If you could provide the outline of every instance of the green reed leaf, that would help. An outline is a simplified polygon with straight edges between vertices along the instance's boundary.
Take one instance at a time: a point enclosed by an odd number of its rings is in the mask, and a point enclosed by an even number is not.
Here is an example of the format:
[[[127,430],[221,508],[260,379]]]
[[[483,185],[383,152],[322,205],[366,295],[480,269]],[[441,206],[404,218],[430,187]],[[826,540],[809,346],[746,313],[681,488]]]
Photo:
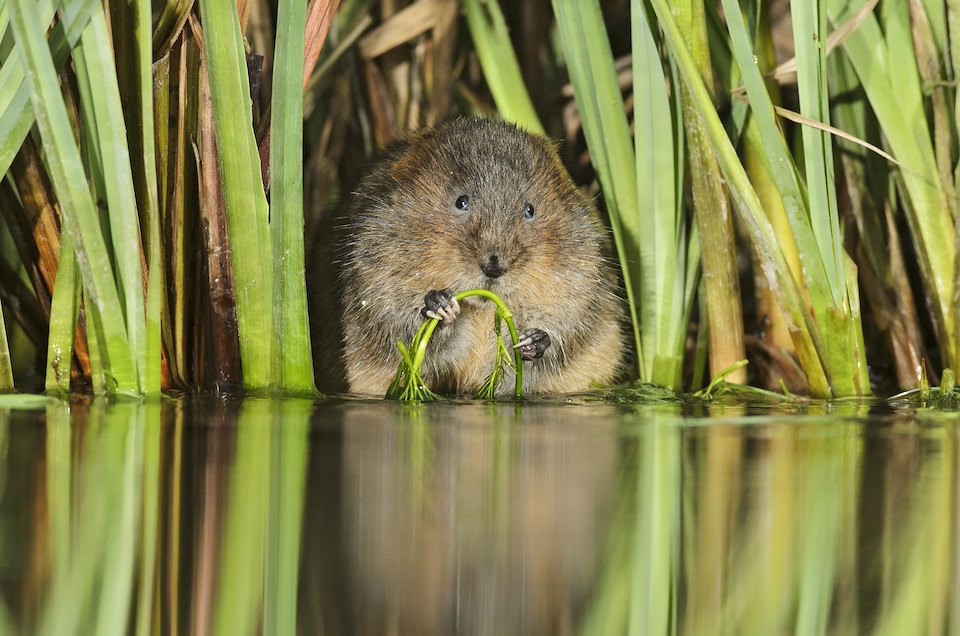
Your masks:
[[[31,89],[31,98],[47,159],[48,168],[63,214],[64,230],[72,234],[76,243],[81,276],[90,302],[98,314],[111,316],[109,321],[93,321],[106,357],[106,368],[118,392],[138,392],[139,386],[123,321],[116,318],[124,315],[115,284],[110,256],[100,229],[98,214],[87,183],[87,179],[60,90],[60,85],[35,5],[31,0],[11,0],[12,23],[18,43],[22,45]]]
[[[312,354],[307,306],[304,250],[303,175],[303,69],[305,28],[307,15],[306,3],[301,0],[281,0],[278,8],[276,57],[274,67],[270,146],[271,204],[270,230],[272,237],[275,282],[274,291],[274,321],[278,336],[274,352],[274,379],[282,391],[309,394],[314,393]]]

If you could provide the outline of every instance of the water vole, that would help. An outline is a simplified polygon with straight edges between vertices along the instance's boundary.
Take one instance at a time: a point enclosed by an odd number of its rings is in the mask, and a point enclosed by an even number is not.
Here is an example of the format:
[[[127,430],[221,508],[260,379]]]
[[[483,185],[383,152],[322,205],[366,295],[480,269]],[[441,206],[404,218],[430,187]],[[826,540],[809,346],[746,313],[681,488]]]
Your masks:
[[[494,304],[482,299],[467,299],[457,306],[451,294],[474,288],[487,288],[500,296],[511,310],[521,335],[525,394],[564,393],[588,389],[595,383],[610,383],[619,375],[624,355],[623,327],[624,312],[608,257],[606,232],[595,211],[570,180],[551,141],[498,121],[461,118],[420,132],[388,151],[374,164],[345,204],[334,261],[341,312],[339,355],[347,391],[383,396],[401,361],[396,341],[408,342],[427,314],[445,321],[431,338],[424,368],[424,380],[436,391],[470,394],[480,386],[490,370],[495,355]],[[509,372],[499,389],[508,393],[513,382]],[[317,367],[331,366],[321,351]]]

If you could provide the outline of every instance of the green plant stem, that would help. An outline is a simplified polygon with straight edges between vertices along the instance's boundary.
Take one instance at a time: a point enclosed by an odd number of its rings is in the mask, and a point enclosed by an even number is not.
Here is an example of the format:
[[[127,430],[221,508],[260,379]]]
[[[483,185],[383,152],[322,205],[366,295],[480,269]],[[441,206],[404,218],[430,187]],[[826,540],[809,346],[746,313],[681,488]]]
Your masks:
[[[938,172],[934,146],[930,136],[911,32],[911,24],[905,0],[884,2],[880,18],[871,13],[843,43],[843,50],[852,64],[880,125],[886,143],[901,167],[897,184],[903,198],[905,215],[909,225],[945,365],[954,365],[958,357],[954,307],[954,287],[959,274],[955,264],[957,231],[951,211],[956,209],[956,202],[948,199]],[[859,4],[842,0],[831,0],[827,5],[831,22],[840,24],[858,9]]]
[[[211,633],[220,635],[255,634],[261,621],[260,610],[263,594],[267,528],[270,521],[270,498],[271,466],[273,455],[271,430],[278,428],[272,412],[274,404],[266,400],[248,399],[242,403],[237,425],[235,460],[228,476],[229,496],[220,543],[218,588],[215,593]]]
[[[269,520],[267,524],[267,546],[263,606],[262,634],[297,634],[298,587],[301,551],[302,522],[309,451],[310,416],[313,408],[312,400],[287,399],[273,405],[274,426],[271,431],[271,462],[269,474]]]
[[[306,294],[304,249],[303,178],[303,70],[305,25],[307,16],[307,3],[301,0],[281,0],[278,6],[270,137],[271,201],[270,227],[276,280],[274,288],[274,321],[278,336],[274,351],[274,380],[279,391],[309,395],[315,393]]]
[[[249,81],[236,3],[232,0],[199,0],[205,40],[204,50],[209,76],[219,170],[222,184],[236,294],[236,311],[244,386],[249,390],[262,391],[269,389],[274,378],[272,351],[274,340],[272,301],[273,269],[266,197],[262,186],[261,167],[252,125]]]
[[[88,298],[100,316],[110,316],[108,321],[92,320],[94,329],[101,329],[98,339],[107,355],[107,371],[112,377],[111,389],[124,393],[136,393],[139,387],[127,338],[111,262],[101,230],[98,216],[61,93],[60,85],[35,4],[30,0],[13,0],[10,4],[14,33],[22,46],[31,88],[31,96],[52,181],[62,209],[64,230],[74,235],[78,249],[78,262]],[[94,313],[93,307],[88,306],[88,315]]]
[[[24,60],[19,42],[15,42],[0,70],[0,174],[6,173],[35,122],[35,117],[30,98],[30,86],[26,81]],[[58,72],[67,61],[70,48],[74,47],[92,14],[100,5],[99,0],[78,0],[67,3],[59,15],[60,20],[49,33],[49,49]],[[40,24],[46,25],[52,22],[58,4],[49,0],[44,0],[36,4]]]
[[[522,356],[517,345],[519,341],[519,336],[512,318],[512,314],[500,298],[492,292],[482,289],[473,289],[457,293],[454,297],[458,302],[468,297],[479,296],[492,301],[497,307],[498,315],[503,318],[509,329],[513,346],[515,370],[515,389],[514,394],[516,398],[522,397]],[[424,322],[413,339],[417,346],[412,362],[412,369],[419,374],[425,358],[427,345],[440,320],[430,318]]]
[[[638,294],[642,344],[642,354],[639,358],[641,379],[677,389],[681,388],[686,327],[699,267],[699,243],[683,204],[685,157],[679,95],[668,91],[659,41],[654,37],[646,1],[631,0],[631,31],[633,66],[634,112],[634,140],[638,202],[639,275]]]
[[[941,378],[940,389],[941,398],[946,394],[952,394],[955,388],[956,378],[955,372],[952,369],[948,368],[943,370]]]
[[[161,403],[155,402],[140,410],[143,414],[143,429],[142,506],[141,511],[142,519],[139,538],[137,566],[138,575],[137,608],[135,622],[135,636],[150,636],[152,629],[153,611],[156,595],[157,573],[160,551],[158,545],[161,535],[161,486],[163,473],[161,467],[161,440],[163,436],[163,425],[161,421]]]
[[[132,365],[136,371],[141,391],[146,384],[146,345],[143,282],[140,250],[141,236],[126,129],[108,29],[104,11],[95,11],[81,37],[81,45],[75,51],[73,58],[76,67],[83,109],[92,125],[85,133],[90,148],[96,158],[89,169],[101,182],[106,198],[113,260],[116,265],[116,286],[124,307],[123,318],[126,325]],[[118,317],[108,316],[109,320],[116,321]]]
[[[795,280],[802,285],[803,278],[802,267],[780,194],[771,176],[755,119],[745,117],[749,107],[746,101],[736,100],[733,107],[743,109],[745,121],[741,132],[743,160],[746,171],[766,213]],[[765,319],[768,325],[764,332],[764,341],[790,353],[794,353],[794,347],[786,321],[769,286],[761,273],[761,262],[753,250],[757,305],[756,318]],[[776,67],[776,51],[774,45],[769,11],[764,3],[758,3],[757,25],[755,46],[759,70],[765,75]],[[779,84],[774,80],[767,80],[765,84],[772,104],[776,107],[781,105]],[[739,83],[739,68],[730,63],[737,76],[729,79],[728,86]]]
[[[543,134],[544,130],[526,88],[505,21],[497,0],[463,0],[468,27],[486,80],[498,109],[504,118],[531,132]]]
[[[689,90],[684,86],[681,93],[690,169],[690,181],[693,205],[700,240],[702,269],[707,312],[710,367],[710,373],[715,374],[745,357],[744,333],[736,259],[736,251],[729,199],[719,165],[711,147],[705,128]],[[674,3],[677,20],[705,85],[709,88],[715,83],[708,45],[703,2],[689,1]],[[730,382],[747,383],[746,371],[741,369],[731,375]],[[682,368],[677,370],[678,377]]]
[[[124,0],[124,11],[127,23],[135,32],[123,34],[135,46],[134,61],[130,66],[134,79],[126,87],[135,96],[134,107],[128,109],[128,131],[133,131],[131,146],[140,152],[133,152],[134,183],[144,231],[143,242],[147,265],[145,309],[145,354],[142,391],[148,395],[159,395],[161,390],[162,307],[165,287],[162,269],[160,209],[159,205],[157,153],[155,132],[153,60],[151,38],[152,17],[151,4],[137,0]],[[168,119],[157,119],[162,123],[163,135],[168,134]]]
[[[817,396],[830,397],[830,386],[819,357],[819,337],[812,328],[812,320],[805,306],[799,289],[792,277],[782,251],[779,247],[768,219],[721,122],[707,90],[697,72],[696,66],[673,19],[669,3],[664,0],[651,0],[668,47],[704,121],[707,133],[727,180],[727,184],[762,259],[764,273],[772,287],[776,289],[783,310],[791,323],[791,332],[812,391]]]
[[[644,356],[638,308],[646,300],[641,292],[642,273],[636,246],[640,244],[641,234],[635,155],[621,92],[617,81],[612,52],[607,36],[599,3],[595,0],[551,0],[554,12],[589,151],[600,183],[620,264],[629,308],[640,376],[645,381],[647,370],[642,363]]]

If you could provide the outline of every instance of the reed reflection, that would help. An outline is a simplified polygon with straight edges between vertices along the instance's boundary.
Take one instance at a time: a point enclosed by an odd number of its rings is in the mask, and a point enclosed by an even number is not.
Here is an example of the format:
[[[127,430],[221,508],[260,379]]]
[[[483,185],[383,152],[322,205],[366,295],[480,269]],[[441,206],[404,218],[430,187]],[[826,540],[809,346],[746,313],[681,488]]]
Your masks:
[[[789,417],[692,424],[668,408],[627,410],[600,404],[435,404],[418,407],[377,402],[168,401],[163,406],[96,402],[31,412],[0,410],[0,633],[5,634],[627,634],[940,634],[957,628],[960,593],[957,578],[957,431],[947,422],[851,417],[830,422]]]

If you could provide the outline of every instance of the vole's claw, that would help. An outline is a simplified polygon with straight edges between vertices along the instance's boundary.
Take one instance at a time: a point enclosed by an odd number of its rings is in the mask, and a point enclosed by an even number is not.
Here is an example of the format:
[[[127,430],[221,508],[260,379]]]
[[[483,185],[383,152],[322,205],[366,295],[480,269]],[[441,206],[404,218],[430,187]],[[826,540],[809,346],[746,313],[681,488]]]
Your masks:
[[[432,290],[427,293],[424,298],[424,306],[421,310],[421,315],[441,321],[445,325],[449,325],[456,319],[460,312],[461,308],[451,289],[447,288],[442,290]]]
[[[545,331],[535,328],[531,328],[522,332],[519,336],[518,342],[514,347],[520,350],[522,359],[527,360],[533,360],[541,358],[551,343],[549,335]]]

